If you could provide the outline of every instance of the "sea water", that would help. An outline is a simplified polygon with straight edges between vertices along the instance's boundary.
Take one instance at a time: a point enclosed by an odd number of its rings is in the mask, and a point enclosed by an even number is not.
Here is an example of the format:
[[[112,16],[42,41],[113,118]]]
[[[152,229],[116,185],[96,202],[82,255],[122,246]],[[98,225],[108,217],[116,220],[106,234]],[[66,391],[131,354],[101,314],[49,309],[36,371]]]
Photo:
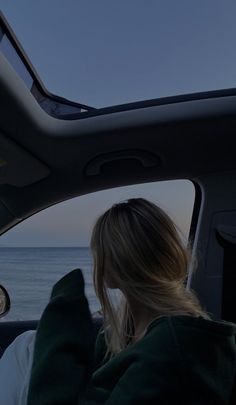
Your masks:
[[[92,259],[90,249],[86,247],[78,248],[66,248],[62,247],[44,248],[40,247],[24,248],[0,247],[0,282],[7,290],[11,299],[11,309],[9,313],[1,319],[5,321],[10,320],[28,320],[39,319],[49,299],[51,290],[54,284],[63,276],[70,271],[76,268],[81,268],[85,281],[85,291],[89,302],[91,313],[95,312],[101,308],[94,292],[92,277]]]

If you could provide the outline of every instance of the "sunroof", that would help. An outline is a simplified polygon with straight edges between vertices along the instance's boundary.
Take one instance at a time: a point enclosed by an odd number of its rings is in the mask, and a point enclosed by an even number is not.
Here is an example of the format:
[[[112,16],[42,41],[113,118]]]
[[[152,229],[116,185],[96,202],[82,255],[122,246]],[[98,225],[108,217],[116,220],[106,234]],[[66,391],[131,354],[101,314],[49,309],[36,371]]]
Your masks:
[[[10,2],[2,2],[1,7],[47,89],[79,104],[101,108],[127,103],[222,89],[234,88],[236,81],[236,55],[235,48],[236,26],[235,22],[236,2],[222,2],[211,0],[204,2],[204,7],[198,2],[190,2],[186,0],[181,2],[154,0],[130,2],[125,1],[115,2],[80,2],[68,1],[64,6],[55,7],[56,1],[29,2],[23,0],[19,4],[12,6]],[[64,117],[70,113],[66,107],[61,108],[57,103],[52,111],[52,115],[58,112]],[[48,108],[48,103],[44,99],[44,108]]]

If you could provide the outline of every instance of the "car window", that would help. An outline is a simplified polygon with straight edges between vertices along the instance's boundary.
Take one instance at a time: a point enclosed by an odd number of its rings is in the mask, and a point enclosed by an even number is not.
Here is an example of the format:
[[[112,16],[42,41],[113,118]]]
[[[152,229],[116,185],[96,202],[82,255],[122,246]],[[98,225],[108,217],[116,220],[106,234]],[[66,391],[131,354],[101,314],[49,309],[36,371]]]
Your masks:
[[[39,2],[23,0],[16,2],[1,0],[1,9],[11,25],[46,87],[54,94],[98,108],[131,102],[190,93],[235,87],[235,73],[236,57],[235,46],[236,26],[235,21],[236,1],[204,1],[200,7],[198,1],[125,1],[113,2],[109,1],[91,2],[67,1],[64,6],[54,7],[57,2],[43,0]]]
[[[85,277],[86,291],[91,311],[96,312],[101,308],[94,292],[92,280],[92,259],[89,247],[91,231],[97,217],[113,204],[129,198],[142,197],[152,201],[157,204],[169,214],[177,225],[183,239],[187,244],[195,197],[195,190],[193,184],[186,180],[176,180],[135,185],[100,191],[76,198],[53,206],[31,217],[18,225],[3,235],[0,241],[0,281],[7,289],[11,297],[12,305],[10,312],[4,319],[13,320],[21,320],[38,319],[49,298],[52,285],[65,274],[75,268],[81,268]]]

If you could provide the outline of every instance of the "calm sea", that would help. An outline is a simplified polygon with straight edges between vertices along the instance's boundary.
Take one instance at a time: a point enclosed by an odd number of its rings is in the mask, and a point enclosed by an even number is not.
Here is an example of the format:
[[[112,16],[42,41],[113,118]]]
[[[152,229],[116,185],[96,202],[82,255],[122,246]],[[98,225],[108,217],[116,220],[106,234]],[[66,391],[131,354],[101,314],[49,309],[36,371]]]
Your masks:
[[[48,301],[52,287],[60,278],[68,272],[76,268],[81,268],[85,279],[85,289],[87,297],[89,301],[91,312],[97,311],[100,307],[95,295],[92,282],[92,259],[89,248],[8,248],[0,247],[0,283],[6,288],[10,295],[12,305],[9,314],[0,319],[5,321],[10,320],[21,320],[38,319]]]

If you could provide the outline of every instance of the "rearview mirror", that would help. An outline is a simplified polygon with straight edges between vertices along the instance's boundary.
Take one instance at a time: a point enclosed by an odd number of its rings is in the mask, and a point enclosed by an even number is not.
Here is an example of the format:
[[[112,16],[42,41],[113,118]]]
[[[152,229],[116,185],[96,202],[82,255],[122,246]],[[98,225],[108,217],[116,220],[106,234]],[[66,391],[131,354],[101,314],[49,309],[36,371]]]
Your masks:
[[[5,315],[10,309],[10,298],[8,293],[5,288],[1,285],[0,286],[0,317]]]

